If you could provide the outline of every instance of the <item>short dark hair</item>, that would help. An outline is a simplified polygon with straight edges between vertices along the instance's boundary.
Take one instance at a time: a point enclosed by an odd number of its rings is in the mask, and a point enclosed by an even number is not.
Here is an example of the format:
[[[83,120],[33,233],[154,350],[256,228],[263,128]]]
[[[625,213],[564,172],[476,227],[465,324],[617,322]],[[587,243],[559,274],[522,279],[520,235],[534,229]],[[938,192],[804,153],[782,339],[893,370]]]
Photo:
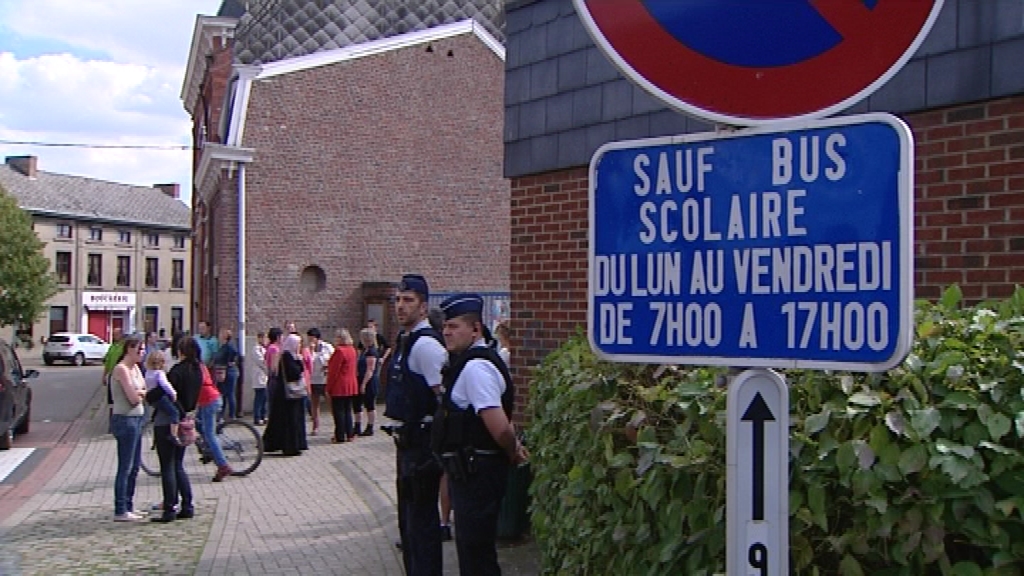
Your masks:
[[[261,338],[265,337],[265,333],[263,332],[258,332],[256,336],[257,336],[258,339]]]
[[[279,342],[281,336],[283,333],[282,329],[278,327],[274,327],[269,330],[268,334],[268,338],[271,343]]]
[[[318,339],[321,339],[321,333],[319,329],[315,327],[314,327],[307,330],[307,336],[314,337]]]

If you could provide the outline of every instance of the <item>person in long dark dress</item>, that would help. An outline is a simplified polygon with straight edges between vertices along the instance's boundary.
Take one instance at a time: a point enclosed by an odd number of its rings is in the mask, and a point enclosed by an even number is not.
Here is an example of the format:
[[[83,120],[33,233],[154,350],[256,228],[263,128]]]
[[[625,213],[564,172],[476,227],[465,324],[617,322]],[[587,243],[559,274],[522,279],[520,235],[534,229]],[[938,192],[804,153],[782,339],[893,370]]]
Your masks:
[[[267,425],[263,436],[264,452],[281,452],[286,456],[297,455],[308,448],[306,436],[304,398],[288,399],[285,393],[280,366],[282,356],[299,358],[301,339],[298,335],[292,334],[285,336],[284,342],[279,344],[282,331],[278,328],[272,328],[268,334],[270,344],[267,348],[266,357],[269,375],[268,392],[270,399],[270,412]]]

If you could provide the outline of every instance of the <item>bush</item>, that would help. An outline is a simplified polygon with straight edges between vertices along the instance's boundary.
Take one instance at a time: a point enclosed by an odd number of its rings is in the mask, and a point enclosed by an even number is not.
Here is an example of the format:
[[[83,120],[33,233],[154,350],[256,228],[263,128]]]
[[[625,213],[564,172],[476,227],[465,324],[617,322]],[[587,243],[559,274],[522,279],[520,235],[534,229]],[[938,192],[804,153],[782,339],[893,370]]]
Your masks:
[[[1024,289],[1002,303],[959,309],[960,293],[955,286],[937,303],[918,302],[916,313],[917,340],[909,357],[897,368],[881,374],[845,374],[816,371],[786,371],[791,403],[790,539],[792,573],[814,575],[1020,575],[1024,564],[1024,328]],[[726,472],[724,369],[689,369],[606,363],[595,359],[581,333],[547,358],[535,373],[530,400],[533,482],[531,487],[533,530],[542,549],[546,574],[683,574],[698,576],[724,572]]]

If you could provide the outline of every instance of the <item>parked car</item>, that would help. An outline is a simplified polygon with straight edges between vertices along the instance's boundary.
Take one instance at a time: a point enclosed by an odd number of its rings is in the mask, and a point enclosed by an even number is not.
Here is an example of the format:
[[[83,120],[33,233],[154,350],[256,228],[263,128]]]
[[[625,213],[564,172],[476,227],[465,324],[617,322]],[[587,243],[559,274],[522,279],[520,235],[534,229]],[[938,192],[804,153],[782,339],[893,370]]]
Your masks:
[[[102,361],[111,345],[93,334],[65,333],[55,333],[48,338],[43,350],[43,361],[47,366],[51,366],[57,361],[67,361],[79,367],[90,361]]]
[[[40,376],[37,370],[23,371],[21,364],[15,351],[6,341],[0,339],[0,450],[10,450],[15,435],[23,435],[29,431],[32,394],[27,380]]]

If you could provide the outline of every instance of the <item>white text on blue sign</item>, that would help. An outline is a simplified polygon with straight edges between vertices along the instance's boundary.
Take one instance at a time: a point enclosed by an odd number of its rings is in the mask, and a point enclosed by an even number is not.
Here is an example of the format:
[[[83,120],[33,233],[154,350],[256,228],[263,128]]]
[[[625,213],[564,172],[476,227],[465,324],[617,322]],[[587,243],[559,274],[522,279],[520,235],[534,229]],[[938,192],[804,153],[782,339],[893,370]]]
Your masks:
[[[900,224],[900,137],[885,123],[692,142],[605,150],[595,169],[593,249],[590,274],[593,341],[606,354],[826,360],[871,363],[883,362],[894,354],[898,338],[902,287],[899,253],[903,249]]]

